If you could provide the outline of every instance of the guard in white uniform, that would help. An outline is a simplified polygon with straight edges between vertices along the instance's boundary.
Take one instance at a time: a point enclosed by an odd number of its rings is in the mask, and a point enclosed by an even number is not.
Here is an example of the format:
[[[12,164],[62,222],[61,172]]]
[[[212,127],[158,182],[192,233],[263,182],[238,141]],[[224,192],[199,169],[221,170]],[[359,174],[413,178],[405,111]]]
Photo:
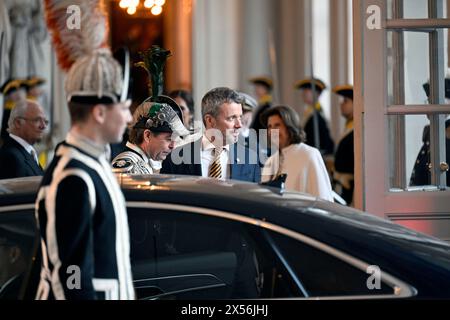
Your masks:
[[[353,118],[353,86],[349,85],[345,85],[341,86],[337,86],[332,91],[344,98],[340,104],[340,106],[342,115],[346,120],[345,130],[339,141],[335,155],[334,161],[333,178],[336,192],[346,201],[348,205],[352,205],[353,201],[354,185],[354,141]]]

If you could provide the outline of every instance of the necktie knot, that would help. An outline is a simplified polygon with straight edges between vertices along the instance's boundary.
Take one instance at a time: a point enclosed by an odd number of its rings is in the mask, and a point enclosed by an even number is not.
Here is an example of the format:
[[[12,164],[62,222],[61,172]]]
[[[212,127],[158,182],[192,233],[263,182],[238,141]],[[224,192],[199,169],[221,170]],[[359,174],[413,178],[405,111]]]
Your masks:
[[[216,148],[213,150],[214,158],[216,158],[220,157],[223,151],[223,147],[219,148]]]

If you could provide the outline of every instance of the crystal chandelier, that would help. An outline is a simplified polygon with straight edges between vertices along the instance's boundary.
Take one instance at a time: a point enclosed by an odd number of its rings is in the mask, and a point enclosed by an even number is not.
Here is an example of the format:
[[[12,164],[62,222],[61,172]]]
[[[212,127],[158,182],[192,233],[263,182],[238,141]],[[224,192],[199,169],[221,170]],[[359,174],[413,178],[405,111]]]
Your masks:
[[[139,7],[143,7],[143,9],[148,10],[154,15],[156,16],[161,14],[163,10],[163,5],[165,4],[166,0],[144,0],[143,5],[141,5],[140,0],[120,0],[119,7],[126,10],[129,15],[134,15]]]

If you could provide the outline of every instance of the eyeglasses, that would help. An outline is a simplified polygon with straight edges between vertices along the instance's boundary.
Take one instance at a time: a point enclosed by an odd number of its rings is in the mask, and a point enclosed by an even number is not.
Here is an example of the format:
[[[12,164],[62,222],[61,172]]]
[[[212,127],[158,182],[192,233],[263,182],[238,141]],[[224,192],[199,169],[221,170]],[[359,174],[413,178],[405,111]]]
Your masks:
[[[18,117],[19,119],[23,119],[23,120],[32,122],[35,126],[36,125],[43,123],[46,125],[44,126],[48,126],[49,122],[49,120],[45,118],[41,117],[31,118],[22,117]]]

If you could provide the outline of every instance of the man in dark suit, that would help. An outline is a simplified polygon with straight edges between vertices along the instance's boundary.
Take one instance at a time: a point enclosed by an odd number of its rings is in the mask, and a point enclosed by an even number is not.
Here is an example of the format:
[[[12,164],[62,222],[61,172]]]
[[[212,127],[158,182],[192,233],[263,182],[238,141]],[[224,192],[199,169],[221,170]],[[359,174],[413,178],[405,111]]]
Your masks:
[[[242,110],[243,98],[239,93],[228,88],[215,88],[208,92],[202,99],[202,116],[206,130],[201,139],[185,145],[174,150],[171,155],[162,164],[161,173],[168,174],[192,175],[222,179],[232,179],[253,182],[260,182],[261,177],[257,154],[244,146],[236,143],[242,126]]]
[[[8,128],[8,122],[12,109],[18,104],[26,100],[26,95],[25,80],[21,79],[10,79],[1,86],[0,90],[0,94],[3,94],[4,98],[4,104],[0,107],[3,108],[3,114],[1,123],[0,138],[2,142],[8,137],[7,126]]]
[[[8,130],[9,134],[0,150],[0,179],[23,177],[30,176],[38,176],[43,175],[43,170],[39,164],[36,151],[33,145],[41,140],[48,125],[48,121],[42,108],[39,104],[28,99],[27,101],[20,103],[12,109],[8,123]]]
[[[267,128],[266,124],[262,121],[261,116],[264,112],[272,106],[272,97],[271,93],[273,89],[273,83],[271,79],[262,75],[261,77],[255,77],[248,80],[254,85],[255,93],[256,97],[258,101],[258,108],[256,108],[252,123],[250,127],[258,132],[261,129],[265,129]]]
[[[417,156],[411,175],[409,185],[412,186],[425,186],[431,184],[431,173],[430,164],[431,160],[430,137],[430,125],[428,124],[423,128],[422,140],[423,144]],[[446,133],[446,163],[450,163],[450,119],[446,119],[445,123]],[[445,77],[445,98],[447,101],[450,100],[450,77]],[[428,81],[427,83],[423,84],[423,88],[428,98],[430,94],[430,85]],[[447,182],[447,186],[450,186],[450,174],[447,172],[446,178]]]
[[[306,144],[318,148],[325,160],[328,160],[326,158],[333,155],[334,151],[334,142],[331,137],[328,122],[326,119],[321,105],[319,99],[322,93],[326,88],[325,83],[319,79],[315,78],[308,78],[297,81],[294,85],[295,88],[301,91],[301,96],[305,105],[305,109],[302,118],[303,123],[302,123],[306,136]],[[317,128],[315,128],[315,124],[314,117],[317,117]],[[317,129],[318,136],[316,140],[316,130]]]
[[[228,178],[238,180],[252,182],[260,182],[261,174],[256,153],[237,143],[242,125],[242,118],[244,99],[239,93],[228,88],[216,88],[209,91],[202,99],[202,118],[206,129],[201,139],[177,148],[163,161],[161,173],[199,176],[213,178],[221,180]],[[255,252],[242,236],[231,237],[227,249],[236,253],[237,259],[236,274],[233,284],[233,296],[241,298],[254,298],[258,296],[257,277],[257,265],[255,265]],[[197,233],[196,227],[180,230],[188,236]],[[215,248],[213,242],[211,242],[213,248]]]

